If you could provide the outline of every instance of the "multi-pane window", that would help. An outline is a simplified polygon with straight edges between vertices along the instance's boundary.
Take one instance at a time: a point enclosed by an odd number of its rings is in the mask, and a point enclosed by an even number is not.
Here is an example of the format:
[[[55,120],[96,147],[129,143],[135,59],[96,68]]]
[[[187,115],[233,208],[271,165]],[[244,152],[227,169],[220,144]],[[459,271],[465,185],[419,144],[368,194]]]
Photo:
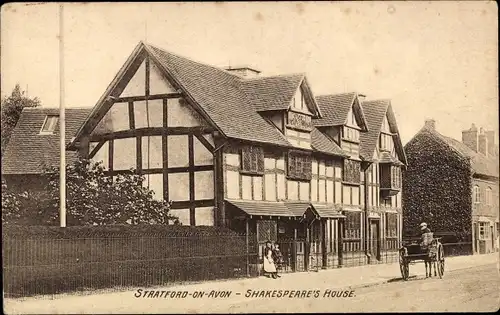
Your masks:
[[[361,212],[346,212],[345,225],[345,238],[348,239],[359,239],[361,236]]]
[[[489,229],[489,224],[486,222],[479,222],[479,239],[483,240],[485,239],[489,239],[489,232],[488,227]]]
[[[251,173],[262,174],[264,173],[264,153],[262,147],[251,146],[247,146],[242,148],[241,167],[242,171]]]
[[[48,134],[52,134],[55,130],[59,117],[56,115],[47,115],[43,125],[40,131],[40,133]]]
[[[481,196],[480,187],[476,185],[475,187],[474,185],[473,193],[473,197],[474,203],[480,203],[481,201]]]
[[[386,237],[389,238],[396,238],[397,236],[397,214],[395,213],[386,213],[385,218],[386,216]]]
[[[489,206],[491,206],[493,202],[492,192],[492,188],[491,187],[487,187],[486,190],[485,198],[486,200],[486,204]]]
[[[352,160],[346,159],[344,161],[344,181],[350,183],[359,184],[360,182],[360,173],[361,171],[360,166],[360,162]]]
[[[379,145],[381,150],[386,151],[392,152],[393,150],[393,142],[392,135],[388,134],[381,133],[380,136],[380,141]]]
[[[395,188],[400,188],[401,184],[401,168],[396,166],[393,166],[392,169],[392,187]]]
[[[356,142],[359,142],[359,134],[360,136],[359,130],[345,126],[344,125],[343,132],[343,139]]]
[[[295,152],[289,152],[288,157],[288,176],[290,179],[305,180],[310,180],[312,176],[312,166],[311,155],[303,154]]]

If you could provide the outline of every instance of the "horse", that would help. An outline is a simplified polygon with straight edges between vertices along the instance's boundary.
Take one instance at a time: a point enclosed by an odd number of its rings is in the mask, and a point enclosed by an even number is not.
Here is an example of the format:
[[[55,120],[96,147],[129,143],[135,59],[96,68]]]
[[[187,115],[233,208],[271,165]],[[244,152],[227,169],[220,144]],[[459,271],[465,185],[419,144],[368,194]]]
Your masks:
[[[429,246],[422,247],[427,251],[427,252],[425,256],[424,257],[424,261],[426,272],[426,278],[431,277],[432,277],[432,267],[434,264],[434,275],[436,278],[437,274],[437,267],[436,260],[437,254],[436,245],[436,241],[434,238]]]
[[[426,278],[432,277],[432,267],[434,264],[434,276],[437,276],[437,266],[436,262],[437,252],[437,240],[433,238],[433,232],[427,232],[422,237],[422,241],[421,246],[422,250],[426,252],[423,259],[425,264],[426,274]]]

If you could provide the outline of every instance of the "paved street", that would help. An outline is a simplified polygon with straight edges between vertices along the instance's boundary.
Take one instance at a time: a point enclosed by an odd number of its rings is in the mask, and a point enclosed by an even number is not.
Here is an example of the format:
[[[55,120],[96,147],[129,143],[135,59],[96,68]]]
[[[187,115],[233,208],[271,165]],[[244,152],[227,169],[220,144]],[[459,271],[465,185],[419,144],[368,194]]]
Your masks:
[[[81,314],[112,313],[116,314],[133,313],[137,314],[150,313],[253,313],[264,312],[338,312],[385,311],[392,312],[415,311],[494,311],[498,309],[500,280],[499,274],[498,253],[484,255],[451,257],[446,260],[446,271],[443,279],[424,279],[425,271],[423,264],[412,265],[410,269],[410,280],[402,282],[398,264],[376,265],[287,274],[276,280],[263,277],[257,278],[187,284],[177,284],[145,288],[136,288],[115,292],[92,291],[82,295],[73,293],[53,296],[12,299],[4,299],[4,312],[10,314]],[[327,297],[339,292],[347,297]],[[245,297],[249,290],[258,297]],[[211,294],[212,291],[229,293],[229,295]],[[194,296],[203,291],[205,296]]]
[[[497,265],[492,264],[475,268],[452,271],[443,278],[424,279],[420,278],[407,281],[396,280],[390,283],[363,288],[355,290],[355,297],[351,298],[289,299],[285,301],[276,299],[261,299],[245,300],[239,303],[228,306],[216,307],[210,311],[217,312],[241,313],[246,312],[305,312],[309,313],[326,312],[361,312],[365,311],[376,312],[492,312],[498,310],[500,305],[499,276]]]

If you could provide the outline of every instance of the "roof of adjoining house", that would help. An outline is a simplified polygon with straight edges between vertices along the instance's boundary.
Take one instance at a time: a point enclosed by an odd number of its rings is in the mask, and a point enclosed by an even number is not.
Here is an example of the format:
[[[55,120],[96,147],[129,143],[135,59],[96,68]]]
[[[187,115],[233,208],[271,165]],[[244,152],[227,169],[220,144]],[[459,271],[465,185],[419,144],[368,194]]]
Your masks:
[[[344,124],[347,118],[350,108],[353,103],[356,96],[356,92],[349,92],[351,93],[346,93],[331,95],[327,95],[317,96],[316,99],[319,106],[323,115],[323,118],[313,120],[313,124],[316,126],[329,126],[340,125]]]
[[[367,161],[371,161],[373,158],[374,151],[377,145],[384,117],[387,115],[389,124],[392,132],[398,134],[397,141],[395,141],[395,148],[400,154],[400,161],[404,164],[406,164],[406,158],[399,134],[394,114],[392,111],[390,100],[375,100],[371,101],[365,101],[361,103],[365,114],[368,125],[368,132],[360,132],[360,156]]]
[[[288,108],[300,84],[306,75],[303,74],[292,74],[288,75],[283,75],[264,77],[259,77],[245,80],[241,82],[241,86],[248,99],[252,102],[255,110],[258,111],[284,110]]]
[[[47,115],[59,115],[59,108],[50,108],[39,107],[35,108],[24,108],[15,127],[12,134],[2,160],[2,174],[38,174],[42,173],[45,167],[59,166],[60,149],[59,136],[59,123],[57,125],[54,133],[41,135],[40,131]],[[68,143],[85,120],[92,108],[67,108],[65,116],[66,118],[66,143]],[[66,156],[67,163],[70,163],[76,159],[76,152],[71,151],[67,151]]]
[[[423,132],[427,132],[435,138],[440,140],[448,145],[462,156],[470,159],[471,167],[475,173],[490,176],[499,177],[499,168],[498,155],[494,154],[490,157],[488,157],[480,152],[476,152],[463,143],[455,139],[445,136],[434,130],[430,128],[424,127],[417,135]]]
[[[312,147],[315,151],[332,155],[342,156],[345,157],[349,157],[349,155],[344,151],[332,140],[327,136],[320,131],[318,129],[314,128],[311,133]]]

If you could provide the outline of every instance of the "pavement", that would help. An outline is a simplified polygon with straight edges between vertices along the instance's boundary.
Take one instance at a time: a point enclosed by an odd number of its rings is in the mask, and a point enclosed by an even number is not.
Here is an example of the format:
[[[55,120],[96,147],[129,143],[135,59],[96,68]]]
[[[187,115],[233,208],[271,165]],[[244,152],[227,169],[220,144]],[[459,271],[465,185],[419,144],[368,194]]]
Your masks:
[[[9,314],[67,314],[76,313],[80,314],[99,313],[115,314],[122,313],[209,313],[253,300],[266,300],[273,299],[278,303],[286,303],[277,295],[281,289],[281,294],[292,295],[296,298],[306,298],[305,293],[314,295],[317,290],[321,295],[342,290],[344,294],[349,294],[349,291],[399,281],[401,277],[398,263],[394,264],[376,265],[322,270],[316,272],[304,272],[283,274],[281,278],[273,279],[264,277],[239,279],[220,281],[141,288],[135,288],[120,292],[102,292],[96,291],[83,294],[64,294],[51,296],[20,298],[13,299],[9,298],[4,299],[4,313]],[[446,259],[444,280],[449,272],[464,269],[496,264],[496,269],[499,269],[499,253],[482,255],[450,257]],[[410,266],[410,280],[425,278],[425,266],[421,263]],[[150,296],[146,291],[155,291]],[[256,292],[257,296],[246,296]],[[274,296],[271,295],[273,290],[277,290]]]

